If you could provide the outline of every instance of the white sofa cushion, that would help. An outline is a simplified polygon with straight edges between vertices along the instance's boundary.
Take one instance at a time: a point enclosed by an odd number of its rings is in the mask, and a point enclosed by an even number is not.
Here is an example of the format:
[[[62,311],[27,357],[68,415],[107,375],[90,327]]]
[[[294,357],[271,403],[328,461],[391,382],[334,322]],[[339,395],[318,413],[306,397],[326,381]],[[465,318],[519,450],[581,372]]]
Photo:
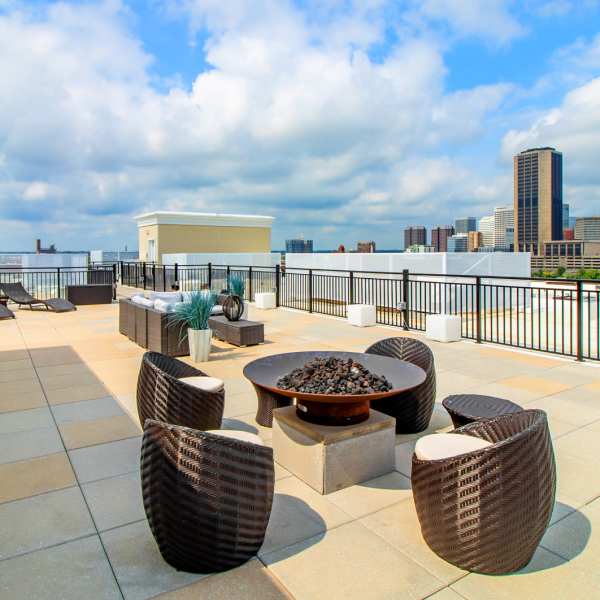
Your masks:
[[[182,301],[182,294],[179,292],[159,292],[151,291],[148,296],[150,300],[154,301],[158,300],[162,300],[168,303],[173,303]]]
[[[483,439],[468,435],[449,433],[439,433],[437,434],[427,435],[418,439],[416,443],[414,452],[417,458],[421,460],[439,460],[471,452],[485,448],[492,445],[489,441]]]
[[[245,442],[251,443],[262,446],[265,445],[261,438],[257,435],[249,432],[238,430],[207,430],[206,433],[239,440]]]
[[[131,301],[142,306],[153,308],[155,303],[147,298],[143,297],[145,296],[136,295],[131,298]]]
[[[191,291],[181,292],[182,300],[182,301],[186,302],[190,302],[192,297],[192,295],[200,293],[201,294],[211,294],[210,290],[195,290]]]
[[[223,310],[222,305],[218,305],[217,303],[211,310],[211,315],[219,315],[223,314]]]
[[[160,299],[155,299],[154,302],[154,309],[160,312],[171,313],[175,311],[176,305],[182,303],[173,303]]]
[[[206,376],[193,376],[191,377],[180,378],[179,380],[187,384],[198,388],[205,391],[212,392],[217,392],[223,389],[224,385],[223,381],[217,378]]]

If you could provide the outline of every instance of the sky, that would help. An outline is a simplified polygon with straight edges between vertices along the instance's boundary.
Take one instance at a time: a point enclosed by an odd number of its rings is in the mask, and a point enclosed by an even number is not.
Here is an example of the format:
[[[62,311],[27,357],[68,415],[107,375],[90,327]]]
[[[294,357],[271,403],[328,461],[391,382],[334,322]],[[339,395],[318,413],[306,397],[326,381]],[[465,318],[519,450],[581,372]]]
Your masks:
[[[154,210],[182,210],[275,216],[272,248],[283,248],[285,238],[302,236],[315,241],[315,248],[355,247],[356,241],[374,239],[380,249],[402,248],[404,226],[422,224],[429,227],[453,222],[456,217],[489,215],[495,206],[512,204],[512,155],[532,146],[554,146],[564,154],[564,198],[575,216],[600,215],[600,0],[108,0],[84,1],[0,0],[0,251],[33,250],[35,237],[64,250],[136,248],[135,215]]]

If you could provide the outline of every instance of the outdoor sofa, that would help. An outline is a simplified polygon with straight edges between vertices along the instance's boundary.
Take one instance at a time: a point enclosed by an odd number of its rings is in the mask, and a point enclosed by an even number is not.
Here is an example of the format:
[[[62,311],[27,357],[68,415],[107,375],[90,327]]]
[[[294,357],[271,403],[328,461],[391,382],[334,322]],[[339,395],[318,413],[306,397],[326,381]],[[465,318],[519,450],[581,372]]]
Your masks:
[[[140,294],[119,301],[119,331],[141,347],[170,356],[184,356],[189,355],[189,345],[185,326],[179,323],[174,323],[171,316],[175,306],[186,297],[186,293],[174,292],[150,292],[146,298]],[[214,315],[222,314],[222,309],[220,305],[216,305],[213,310]]]
[[[1,283],[0,288],[8,299],[20,306],[23,305],[29,306],[32,310],[35,306],[45,306],[46,309],[55,312],[65,312],[77,310],[75,306],[67,300],[59,298],[53,298],[44,300],[36,298],[27,292],[20,282],[12,283]]]

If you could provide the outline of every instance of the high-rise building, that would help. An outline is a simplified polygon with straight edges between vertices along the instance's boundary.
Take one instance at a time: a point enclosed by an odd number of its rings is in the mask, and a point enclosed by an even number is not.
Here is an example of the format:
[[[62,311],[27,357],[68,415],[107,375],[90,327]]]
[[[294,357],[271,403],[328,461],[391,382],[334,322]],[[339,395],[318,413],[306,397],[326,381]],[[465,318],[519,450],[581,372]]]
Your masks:
[[[407,249],[414,245],[426,245],[427,241],[427,229],[423,226],[412,226],[404,228],[404,248]]]
[[[562,177],[562,154],[549,146],[525,150],[514,157],[514,203],[515,225],[515,251],[530,251],[536,254],[543,242],[562,239],[563,224]]]
[[[295,239],[291,239],[285,241],[286,247],[286,253],[313,253],[313,240]]]
[[[481,218],[479,222],[478,230],[482,235],[482,247],[495,247],[495,215],[489,215]]]
[[[494,246],[501,250],[510,250],[514,240],[509,238],[514,238],[514,207],[510,206],[494,207]],[[510,230],[511,236],[506,235]]]
[[[454,227],[450,225],[440,226],[432,228],[431,235],[431,245],[434,246],[436,252],[447,252],[447,242],[449,237],[455,234]]]
[[[575,240],[594,241],[600,240],[600,217],[585,217],[581,218],[577,218],[575,228]]]
[[[480,231],[471,231],[466,235],[468,236],[467,245],[467,250],[470,252],[477,252],[483,245],[483,237]]]
[[[573,241],[575,238],[574,230],[571,228],[567,228],[563,229],[563,240],[568,241]]]
[[[447,245],[447,252],[468,252],[468,233],[456,233],[448,238]]]
[[[360,253],[374,253],[376,250],[376,245],[374,241],[361,241],[357,242],[357,252]]]
[[[569,228],[570,210],[570,205],[567,203],[563,203],[562,214],[562,222],[563,230],[567,228]]]
[[[475,217],[463,217],[455,220],[455,234],[466,234],[471,231],[477,231],[477,221]]]

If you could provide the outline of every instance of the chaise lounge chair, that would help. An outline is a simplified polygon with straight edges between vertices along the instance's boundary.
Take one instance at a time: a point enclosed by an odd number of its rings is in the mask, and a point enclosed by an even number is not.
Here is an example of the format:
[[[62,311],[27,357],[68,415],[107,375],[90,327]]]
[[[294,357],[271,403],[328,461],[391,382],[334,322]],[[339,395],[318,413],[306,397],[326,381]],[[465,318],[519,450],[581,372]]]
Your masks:
[[[2,304],[0,304],[0,320],[11,319],[15,318],[15,316],[12,311]]]
[[[43,305],[49,310],[56,312],[64,312],[76,310],[75,305],[65,299],[55,298],[44,300],[37,299],[29,294],[20,282],[14,283],[1,283],[0,286],[4,293],[10,300],[19,305],[28,305],[32,310],[35,305]]]

